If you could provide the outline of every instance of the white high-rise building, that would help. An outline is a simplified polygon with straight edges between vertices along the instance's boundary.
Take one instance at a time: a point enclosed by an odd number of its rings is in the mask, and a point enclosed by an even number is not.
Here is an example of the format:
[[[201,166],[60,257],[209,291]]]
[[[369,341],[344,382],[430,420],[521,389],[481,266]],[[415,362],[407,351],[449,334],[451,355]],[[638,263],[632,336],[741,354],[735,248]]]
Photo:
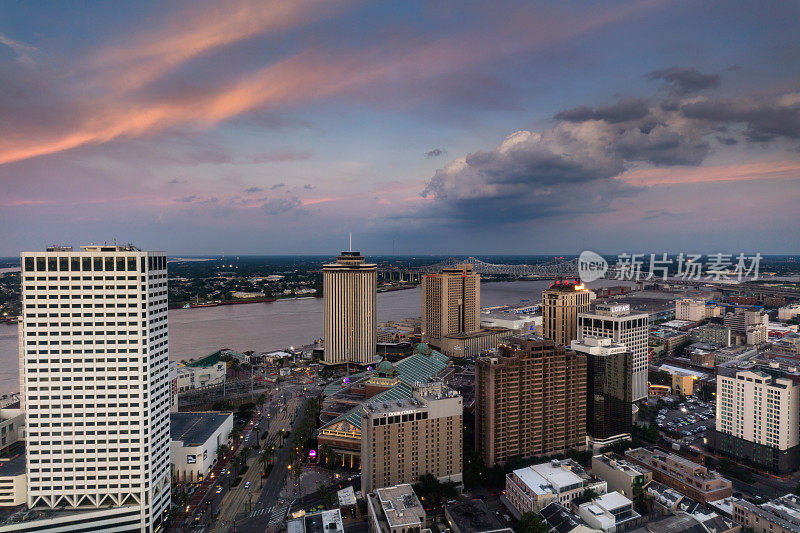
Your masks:
[[[141,251],[132,246],[91,246],[75,251],[66,247],[53,247],[44,252],[22,252],[22,314],[20,352],[27,432],[27,505],[32,508],[103,512],[88,512],[81,528],[92,524],[92,531],[129,531],[154,532],[160,530],[170,503],[170,454],[166,254]]]
[[[703,320],[706,318],[706,304],[705,300],[688,298],[684,298],[676,301],[676,319],[695,322]]]
[[[626,345],[632,356],[632,401],[638,401],[648,397],[648,313],[631,314],[629,304],[596,304],[594,312],[578,314],[578,340],[582,341],[586,335],[611,339],[614,343]]]
[[[780,472],[787,472],[796,469],[800,463],[800,378],[793,367],[786,371],[777,363],[755,364],[739,361],[733,361],[717,367],[717,407],[716,432],[711,435],[710,444],[714,449],[743,461],[749,461],[763,467]]]

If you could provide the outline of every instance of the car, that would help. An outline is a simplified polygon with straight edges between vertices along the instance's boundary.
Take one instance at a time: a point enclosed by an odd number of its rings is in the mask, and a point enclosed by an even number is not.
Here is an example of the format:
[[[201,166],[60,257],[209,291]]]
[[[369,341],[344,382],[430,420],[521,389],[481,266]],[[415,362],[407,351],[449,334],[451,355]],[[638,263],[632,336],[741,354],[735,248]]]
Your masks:
[[[222,486],[219,486],[215,492],[217,493],[215,494],[218,494],[222,492]]]
[[[250,487],[251,483],[251,482],[247,481],[249,482],[246,482],[244,488],[246,489]]]

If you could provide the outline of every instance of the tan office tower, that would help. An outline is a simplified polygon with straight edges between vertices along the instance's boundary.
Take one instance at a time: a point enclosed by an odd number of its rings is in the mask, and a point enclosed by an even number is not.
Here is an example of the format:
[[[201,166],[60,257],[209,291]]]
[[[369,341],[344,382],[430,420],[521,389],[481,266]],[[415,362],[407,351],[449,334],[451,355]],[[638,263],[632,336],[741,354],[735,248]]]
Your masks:
[[[411,398],[367,402],[362,409],[361,464],[362,491],[365,495],[379,488],[405,483],[413,483],[429,472],[441,481],[462,482],[462,429],[463,401],[458,392],[445,386],[440,382],[414,385]]]
[[[425,275],[422,279],[421,297],[422,301],[422,341],[439,348],[441,340],[444,335],[476,331],[480,329],[480,275],[473,272],[472,264],[460,264],[453,268],[445,268],[441,273]]]
[[[585,445],[585,437],[587,358],[556,344],[551,340],[538,336],[510,337],[495,353],[478,358],[475,369],[475,431],[476,447],[488,467],[516,456],[535,456],[561,453],[571,448],[582,449]]]
[[[569,347],[572,340],[578,339],[578,331],[577,327],[578,313],[589,312],[589,291],[581,284],[555,282],[550,288],[543,291],[542,298],[543,336],[552,340],[561,345]]]
[[[366,263],[363,255],[355,251],[344,251],[337,259],[336,263],[324,265],[323,271],[324,323],[324,353],[323,364],[344,364],[348,362],[360,364],[369,364],[375,361],[377,335],[376,312],[377,268],[375,264]]]

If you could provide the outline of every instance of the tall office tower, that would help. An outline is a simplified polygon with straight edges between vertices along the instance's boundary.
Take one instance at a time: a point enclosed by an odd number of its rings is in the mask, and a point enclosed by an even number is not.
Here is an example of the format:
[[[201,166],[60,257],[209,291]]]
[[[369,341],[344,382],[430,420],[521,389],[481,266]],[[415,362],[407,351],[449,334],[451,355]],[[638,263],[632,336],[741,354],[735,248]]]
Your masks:
[[[475,431],[476,447],[488,467],[515,456],[534,456],[561,453],[571,448],[584,448],[586,440],[586,357],[556,344],[551,340],[536,336],[510,337],[495,353],[477,358],[475,369]]]
[[[449,334],[472,332],[480,329],[480,274],[474,273],[472,264],[460,264],[453,268],[444,268],[440,274],[427,274],[422,279],[421,295],[422,301],[422,341],[440,348],[440,342],[443,337]]]
[[[552,340],[557,344],[568,347],[571,341],[578,338],[577,329],[577,319],[578,313],[589,311],[590,297],[590,291],[581,284],[569,283],[562,283],[558,282],[543,291],[542,297],[543,336]]]
[[[629,439],[632,428],[632,399],[631,378],[632,357],[624,345],[612,343],[611,339],[589,336],[585,336],[581,341],[572,341],[571,349],[579,353],[585,354],[587,359],[587,388],[586,421],[587,445],[598,450],[615,442]]]
[[[159,531],[170,503],[170,454],[167,313],[167,262],[164,252],[143,252],[132,246],[91,246],[75,251],[66,247],[53,247],[44,252],[22,252],[22,371],[25,388],[27,439],[27,501],[29,508],[114,509],[114,531]]]
[[[717,366],[717,414],[715,430],[708,432],[709,446],[719,453],[732,457],[741,462],[748,462],[758,467],[782,473],[793,471],[800,465],[800,379],[794,367],[784,367],[779,362],[761,361],[751,362],[732,361]]]
[[[578,340],[582,340],[586,336],[593,336],[611,339],[613,343],[622,344],[629,350],[632,356],[632,401],[638,401],[648,396],[648,314],[644,313],[631,314],[629,304],[596,304],[594,312],[580,313],[578,317]]]
[[[362,410],[361,462],[362,476],[362,491],[365,495],[379,488],[405,483],[413,483],[428,472],[443,482],[448,480],[460,483],[462,479],[462,421],[463,409],[462,398],[458,392],[445,386],[440,381],[413,386],[411,399],[379,401],[366,403]]]
[[[323,265],[324,323],[324,354],[323,363],[332,365],[349,363],[366,364],[374,362],[376,355],[377,334],[376,311],[377,277],[377,268],[375,264],[366,263],[363,255],[355,251],[343,251],[335,263]]]

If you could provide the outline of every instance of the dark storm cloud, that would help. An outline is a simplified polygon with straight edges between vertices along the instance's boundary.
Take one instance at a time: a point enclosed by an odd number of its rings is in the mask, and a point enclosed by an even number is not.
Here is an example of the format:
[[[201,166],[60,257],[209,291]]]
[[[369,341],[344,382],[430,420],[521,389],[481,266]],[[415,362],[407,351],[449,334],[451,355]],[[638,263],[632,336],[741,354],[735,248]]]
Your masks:
[[[786,102],[780,99],[772,102],[757,102],[741,99],[733,100],[721,99],[707,100],[689,103],[681,106],[681,112],[688,118],[721,124],[740,123],[746,125],[745,136],[746,140],[753,142],[764,142],[772,140],[778,137],[785,137],[795,139],[800,138],[800,95]]]
[[[590,120],[602,120],[611,123],[620,123],[640,119],[648,115],[649,111],[647,101],[642,99],[630,98],[625,98],[614,104],[605,107],[593,108],[587,106],[583,106],[560,112],[554,116],[558,120],[573,122],[582,122]]]
[[[245,188],[244,192],[249,194],[251,193],[262,192],[263,190],[263,188],[259,187],[251,187],[246,189]]]
[[[276,190],[280,188],[285,187],[285,183],[279,183],[270,187],[270,190]]]
[[[306,184],[302,187],[306,190],[310,190],[314,189],[314,186],[310,184]]]
[[[705,74],[694,68],[672,67],[653,71],[646,75],[647,79],[654,80],[663,80],[667,85],[672,93],[682,96],[709,88],[714,88],[718,86],[720,82],[720,76],[717,74]]]
[[[721,144],[725,145],[730,146],[738,144],[738,140],[734,137],[729,137],[717,136],[716,138]]]
[[[445,149],[437,148],[434,149],[429,151],[425,153],[426,158],[433,158],[441,156],[446,154],[447,152]]]

